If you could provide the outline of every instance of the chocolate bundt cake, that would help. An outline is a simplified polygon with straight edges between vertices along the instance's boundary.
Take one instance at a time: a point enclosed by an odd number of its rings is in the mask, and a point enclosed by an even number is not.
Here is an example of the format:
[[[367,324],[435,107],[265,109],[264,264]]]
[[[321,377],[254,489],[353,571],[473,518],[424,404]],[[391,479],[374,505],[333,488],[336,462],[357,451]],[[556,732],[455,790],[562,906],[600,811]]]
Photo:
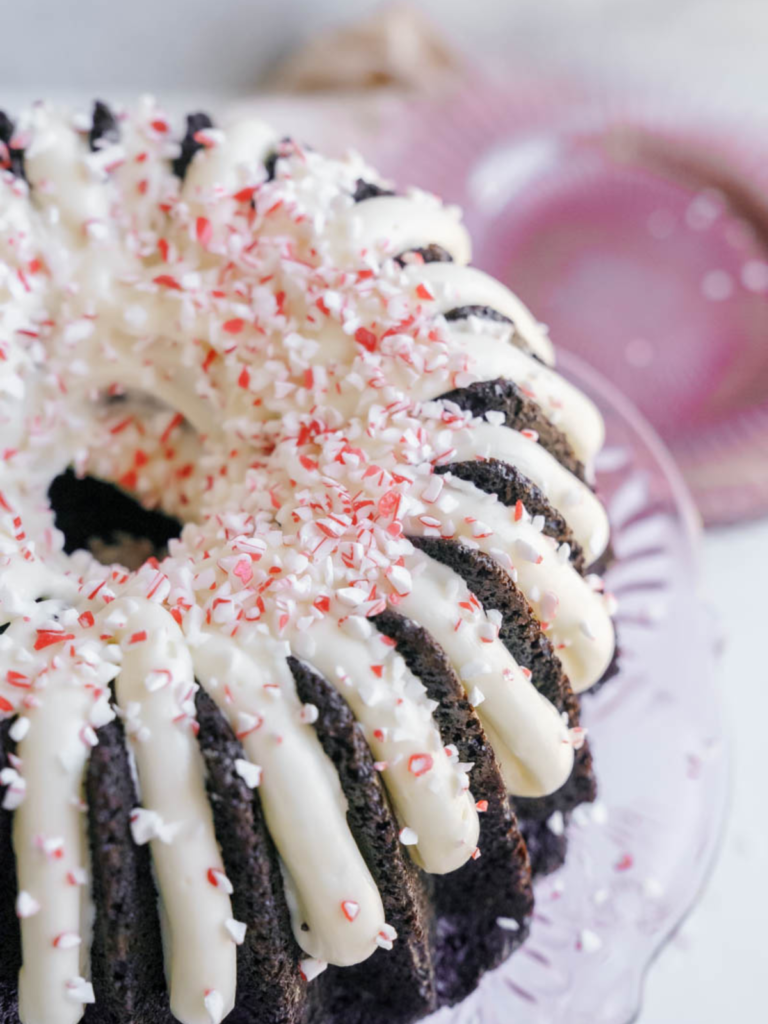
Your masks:
[[[129,116],[100,103],[84,118],[39,105],[15,122],[0,113],[0,955],[1,1024],[219,1024],[407,1024],[463,997],[523,940],[532,911],[531,873],[559,866],[565,853],[563,823],[574,806],[594,798],[595,784],[576,695],[602,680],[615,654],[610,601],[592,567],[608,548],[608,523],[589,476],[604,430],[595,406],[555,371],[548,335],[510,291],[469,265],[470,244],[456,211],[421,191],[395,192],[356,156],[332,161],[247,119],[221,127],[194,113],[180,142],[163,110],[147,99]]]

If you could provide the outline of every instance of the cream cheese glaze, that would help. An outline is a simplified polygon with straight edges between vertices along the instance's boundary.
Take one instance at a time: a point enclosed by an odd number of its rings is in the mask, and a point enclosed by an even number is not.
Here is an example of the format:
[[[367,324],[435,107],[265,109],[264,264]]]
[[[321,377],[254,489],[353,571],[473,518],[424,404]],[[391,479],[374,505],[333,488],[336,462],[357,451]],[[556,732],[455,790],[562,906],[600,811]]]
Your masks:
[[[193,732],[195,679],[192,658],[180,629],[169,613],[146,600],[123,598],[111,603],[100,618],[99,626],[112,634],[119,644],[122,655],[116,686],[117,704],[128,725],[142,804],[132,815],[134,841],[138,843],[150,842],[153,865],[162,899],[161,917],[172,1013],[183,1022],[206,1024],[208,1015],[198,990],[220,994],[224,1016],[234,1007],[236,980],[236,946],[226,927],[233,918],[229,886],[214,832],[212,813],[206,796],[202,758]]]
[[[615,649],[608,604],[540,530],[536,518],[433,468],[464,460],[495,458],[514,464],[564,517],[591,559],[608,547],[608,519],[593,492],[536,441],[488,417],[475,418],[439,396],[478,381],[513,379],[563,433],[588,472],[604,436],[595,405],[556,372],[548,335],[513,294],[468,264],[471,244],[456,211],[423,192],[353,201],[357,183],[379,179],[358,157],[330,161],[250,120],[196,133],[198,149],[181,183],[170,170],[178,150],[166,115],[149,99],[120,124],[121,141],[90,151],[82,120],[39,104],[22,122],[28,183],[3,172],[0,197],[0,625],[10,624],[0,638],[0,716],[13,718],[18,761],[4,776],[6,806],[14,807],[24,963],[20,980],[21,1024],[75,1024],[93,995],[88,976],[90,915],[80,799],[88,751],[111,716],[110,682],[136,766],[140,800],[134,812],[134,838],[149,843],[158,886],[172,1011],[183,1024],[218,1024],[236,1002],[236,949],[243,927],[234,919],[195,736],[195,686],[209,692],[244,747],[243,770],[257,788],[282,863],[297,941],[315,964],[354,964],[395,941],[375,885],[349,830],[340,782],[316,735],[312,709],[301,707],[285,657],[291,652],[339,689],[365,734],[414,861],[431,873],[451,872],[479,852],[472,772],[444,747],[426,691],[370,620],[389,605],[426,628],[443,649],[476,706],[513,795],[540,796],[557,790],[570,775],[575,739],[498,638],[498,614],[479,607],[455,573],[414,550],[407,535],[451,537],[490,554],[510,573],[554,644],[575,689],[584,690],[603,676]],[[187,524],[163,562],[149,561],[137,571],[99,565],[85,552],[66,557],[46,496],[51,480],[69,465],[113,481]],[[445,319],[444,313],[466,306],[490,306],[513,323]],[[439,245],[454,262],[425,264],[418,252]]]
[[[333,766],[324,753],[310,723],[312,716],[301,707],[286,660],[289,645],[261,636],[245,651],[225,636],[206,634],[205,641],[194,649],[195,673],[230,721],[252,763],[259,768],[259,791],[269,829],[290,879],[298,908],[293,921],[296,940],[306,953],[320,961],[346,965],[358,962],[373,953],[385,922],[380,896],[346,823],[346,802]],[[340,909],[349,900],[356,905],[355,919],[348,923]],[[305,856],[311,847],[312,858]]]

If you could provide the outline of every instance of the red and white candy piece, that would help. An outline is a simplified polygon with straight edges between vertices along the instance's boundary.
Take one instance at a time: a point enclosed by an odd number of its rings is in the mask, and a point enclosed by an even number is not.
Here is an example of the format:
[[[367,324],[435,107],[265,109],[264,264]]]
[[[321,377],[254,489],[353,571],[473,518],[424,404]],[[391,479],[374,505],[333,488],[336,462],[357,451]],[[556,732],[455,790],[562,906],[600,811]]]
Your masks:
[[[299,965],[300,972],[305,981],[310,982],[326,970],[329,963],[310,957],[300,960]]]
[[[412,578],[410,573],[404,566],[394,565],[385,571],[386,576],[396,593],[403,597],[408,595],[412,589]]]
[[[305,724],[313,724],[319,719],[319,711],[316,705],[311,703],[307,703],[302,706],[300,714],[300,721]]]
[[[15,768],[9,767],[0,770],[0,785],[7,787],[2,802],[2,809],[9,811],[13,811],[20,807],[26,796],[26,781]]]
[[[587,735],[587,729],[583,727],[574,727],[569,730],[569,737],[574,750],[580,750],[584,745]]]
[[[212,1024],[220,1024],[224,1016],[224,999],[220,992],[214,989],[207,989],[204,993],[204,1006]]]
[[[147,692],[154,693],[173,682],[171,671],[167,669],[154,669],[148,673],[144,681]]]
[[[397,932],[395,928],[390,925],[385,923],[379,931],[376,937],[376,945],[388,951],[392,950],[394,942],[397,938]]]
[[[348,922],[353,923],[360,913],[360,904],[353,900],[344,900],[341,904],[342,913]]]
[[[589,954],[599,951],[602,947],[603,943],[599,936],[591,930],[585,928],[580,931],[576,947],[577,949]]]
[[[515,540],[515,553],[521,559],[536,564],[542,564],[543,557],[532,544],[522,539]]]
[[[206,876],[208,881],[213,887],[221,889],[228,895],[232,895],[234,891],[233,885],[223,870],[219,868],[209,868]]]
[[[262,725],[264,720],[262,716],[258,714],[253,714],[243,711],[239,711],[237,715],[236,726],[236,737],[241,740],[252,733],[258,730]]]
[[[418,753],[410,756],[408,763],[408,769],[415,777],[421,777],[430,771],[434,765],[434,757],[429,753]]]

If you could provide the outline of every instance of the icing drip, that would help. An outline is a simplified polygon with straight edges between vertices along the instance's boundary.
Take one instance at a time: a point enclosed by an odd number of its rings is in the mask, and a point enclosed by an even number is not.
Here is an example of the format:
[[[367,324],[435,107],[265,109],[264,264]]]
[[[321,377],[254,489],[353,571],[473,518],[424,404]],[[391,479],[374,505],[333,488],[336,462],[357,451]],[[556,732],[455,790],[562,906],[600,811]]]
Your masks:
[[[21,918],[23,964],[19,978],[19,1013],[25,1024],[74,1024],[81,1018],[85,1003],[94,1001],[91,988],[83,979],[87,972],[89,919],[83,899],[88,890],[79,883],[89,862],[82,797],[84,772],[89,750],[89,736],[84,733],[93,699],[89,691],[69,685],[63,674],[52,673],[39,707],[24,709],[30,730],[17,746],[27,795],[15,813],[13,837],[17,864],[19,892],[27,893],[40,908],[36,913]]]
[[[427,872],[440,874],[452,871],[466,862],[476,848],[479,825],[466,774],[458,771],[447,758],[422,684],[409,672],[403,660],[380,636],[374,645],[368,642],[374,632],[368,620],[352,615],[341,629],[326,621],[317,624],[306,638],[309,642],[304,659],[340,689],[365,733],[369,746],[381,767],[385,784],[401,825],[416,834],[410,853]]]
[[[563,514],[572,530],[576,540],[586,552],[588,562],[596,561],[605,551],[609,542],[610,528],[607,515],[600,501],[589,487],[567,470],[535,440],[505,426],[476,422],[461,440],[456,440],[454,462],[476,458],[492,458],[506,462],[515,467],[546,494],[555,508]]]
[[[494,745],[509,791],[518,796],[539,796],[556,791],[569,777],[573,763],[573,751],[566,727],[553,705],[539,695],[527,675],[516,663],[498,637],[499,615],[486,615],[456,574],[442,564],[420,560],[413,565],[414,581],[412,592],[398,605],[401,612],[421,625],[438,641],[450,660]]]
[[[122,658],[116,689],[137,769],[142,805],[131,814],[134,840],[140,844],[149,841],[161,899],[161,916],[172,1013],[183,1024],[211,1024],[205,996],[214,991],[221,997],[222,1019],[234,1006],[236,982],[236,946],[226,927],[233,917],[228,884],[214,832],[212,814],[205,792],[203,763],[194,732],[194,676],[192,659],[180,629],[170,615],[149,602],[126,599],[112,603],[100,623],[119,640]]]
[[[524,518],[515,519],[515,510],[502,505],[496,498],[457,478],[451,478],[445,490],[450,497],[451,517],[444,517],[440,526],[426,528],[421,517],[415,516],[408,520],[407,530],[414,535],[455,537],[493,557],[508,572],[526,597],[551,640],[575,691],[582,692],[600,679],[610,664],[614,653],[615,638],[607,603],[568,563],[567,553],[557,550],[555,543]]]
[[[385,924],[381,898],[346,823],[346,803],[335,770],[323,751],[296,696],[294,682],[286,662],[287,646],[261,636],[246,652],[225,638],[206,634],[205,642],[194,650],[196,676],[214,698],[241,741],[250,761],[260,769],[259,793],[270,832],[292,884],[297,906],[292,918],[296,940],[309,956],[344,967],[367,958],[377,947],[376,939]],[[343,912],[345,902],[356,906],[352,921]]]

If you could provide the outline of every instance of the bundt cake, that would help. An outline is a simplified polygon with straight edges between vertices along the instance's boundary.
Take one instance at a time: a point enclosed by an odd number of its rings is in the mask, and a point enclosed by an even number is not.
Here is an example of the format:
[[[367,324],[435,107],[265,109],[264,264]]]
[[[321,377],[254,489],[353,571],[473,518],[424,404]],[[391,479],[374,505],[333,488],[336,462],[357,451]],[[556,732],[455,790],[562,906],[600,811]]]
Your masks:
[[[604,430],[595,405],[556,372],[548,334],[508,290],[469,264],[471,247],[456,210],[417,190],[397,194],[356,156],[330,160],[250,119],[219,127],[204,113],[190,115],[181,142],[163,110],[147,98],[129,116],[98,102],[89,116],[73,116],[40,104],[15,122],[0,113],[0,998],[1,1024],[219,1024],[405,1024],[462,998],[523,940],[532,911],[531,874],[562,863],[568,811],[595,796],[595,785],[576,695],[602,680],[615,657],[610,601],[594,568],[609,547],[608,521],[590,480]]]

